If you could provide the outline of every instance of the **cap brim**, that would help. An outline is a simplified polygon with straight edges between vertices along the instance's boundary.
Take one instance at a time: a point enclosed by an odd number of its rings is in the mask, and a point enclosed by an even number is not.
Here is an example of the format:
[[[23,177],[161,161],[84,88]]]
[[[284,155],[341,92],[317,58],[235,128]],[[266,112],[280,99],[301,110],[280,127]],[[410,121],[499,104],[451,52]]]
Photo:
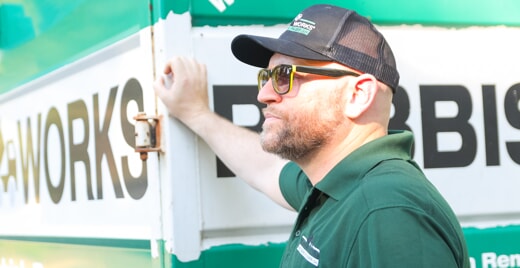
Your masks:
[[[262,68],[266,68],[272,55],[275,53],[279,53],[285,55],[297,58],[312,60],[331,60],[329,58],[294,42],[287,40],[251,35],[239,35],[232,40],[231,47],[232,52],[237,59],[247,64]]]

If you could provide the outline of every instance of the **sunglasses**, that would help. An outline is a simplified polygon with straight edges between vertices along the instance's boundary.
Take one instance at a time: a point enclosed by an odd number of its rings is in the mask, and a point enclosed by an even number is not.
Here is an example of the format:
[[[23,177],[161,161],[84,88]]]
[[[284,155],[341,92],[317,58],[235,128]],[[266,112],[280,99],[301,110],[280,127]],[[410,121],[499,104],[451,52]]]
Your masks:
[[[355,76],[359,76],[361,74],[345,70],[317,67],[294,65],[290,65],[282,64],[276,66],[270,70],[268,69],[261,69],[258,74],[258,88],[260,91],[271,78],[273,89],[277,94],[282,95],[286,94],[292,90],[294,75],[296,72],[312,74],[330,77]]]

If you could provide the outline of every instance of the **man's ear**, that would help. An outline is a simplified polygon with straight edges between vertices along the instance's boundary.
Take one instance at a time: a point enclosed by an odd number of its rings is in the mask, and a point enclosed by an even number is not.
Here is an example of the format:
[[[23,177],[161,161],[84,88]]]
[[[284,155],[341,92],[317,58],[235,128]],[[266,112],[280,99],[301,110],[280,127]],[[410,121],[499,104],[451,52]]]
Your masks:
[[[373,75],[367,74],[362,74],[362,75],[352,80],[353,85],[347,93],[347,103],[345,112],[347,117],[356,118],[362,115],[372,104],[375,98],[378,87],[377,79]]]

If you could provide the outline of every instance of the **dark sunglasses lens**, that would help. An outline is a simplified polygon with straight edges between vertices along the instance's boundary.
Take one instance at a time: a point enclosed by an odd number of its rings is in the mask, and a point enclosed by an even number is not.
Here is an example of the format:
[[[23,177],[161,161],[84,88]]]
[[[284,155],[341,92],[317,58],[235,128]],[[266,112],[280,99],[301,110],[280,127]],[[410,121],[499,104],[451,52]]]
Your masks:
[[[269,79],[269,71],[266,69],[261,69],[258,74],[258,88],[260,91],[262,87],[263,88]]]
[[[275,87],[275,90],[280,94],[284,94],[288,92],[290,90],[292,66],[285,65],[281,65],[276,67],[273,71],[273,79]]]

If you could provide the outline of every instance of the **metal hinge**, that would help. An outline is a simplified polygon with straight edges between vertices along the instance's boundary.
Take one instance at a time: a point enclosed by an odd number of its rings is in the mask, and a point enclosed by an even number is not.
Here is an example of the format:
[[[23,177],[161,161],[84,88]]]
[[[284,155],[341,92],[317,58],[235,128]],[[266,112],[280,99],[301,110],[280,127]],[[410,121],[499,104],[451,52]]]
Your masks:
[[[135,151],[140,153],[140,157],[142,161],[146,161],[148,158],[148,152],[161,152],[161,122],[162,116],[153,115],[149,116],[144,112],[140,112],[133,118],[136,120],[135,125]]]

